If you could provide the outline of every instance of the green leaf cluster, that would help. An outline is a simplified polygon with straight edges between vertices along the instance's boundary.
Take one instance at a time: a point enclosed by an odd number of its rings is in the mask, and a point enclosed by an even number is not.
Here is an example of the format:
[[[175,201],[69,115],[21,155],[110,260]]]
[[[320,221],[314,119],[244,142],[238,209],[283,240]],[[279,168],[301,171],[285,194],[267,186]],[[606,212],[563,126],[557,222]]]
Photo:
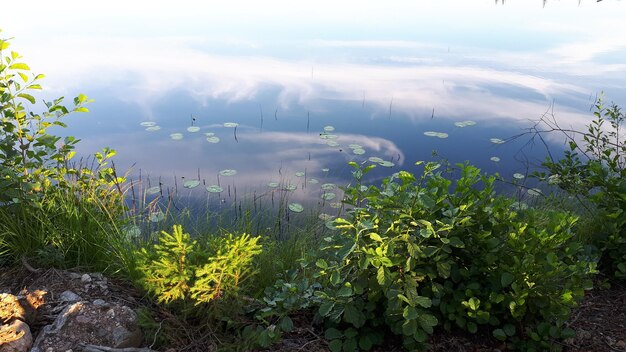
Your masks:
[[[316,261],[318,279],[323,287],[315,293],[321,300],[318,313],[326,322],[331,351],[367,350],[382,341],[382,332],[387,330],[402,337],[408,349],[422,349],[435,328],[462,329],[471,333],[488,332],[497,338],[528,348],[549,349],[552,339],[560,336],[571,310],[591,286],[590,276],[595,272],[595,262],[571,231],[577,220],[574,216],[559,211],[518,213],[514,209],[515,200],[494,195],[494,177],[481,175],[480,170],[467,164],[459,164],[460,174],[456,182],[443,177],[440,164],[426,163],[421,177],[402,170],[383,181],[381,186],[362,187],[361,179],[372,167],[363,168],[352,162],[357,183],[345,189],[346,202],[353,207],[347,217],[336,219],[334,225],[341,231],[338,235],[326,238],[323,250],[325,257]],[[548,335],[540,335],[541,323],[549,326]],[[525,336],[538,336],[538,340],[528,344]]]
[[[549,157],[542,165],[549,171],[546,173],[538,173],[534,175],[558,186],[580,201],[584,208],[590,211],[597,220],[597,225],[591,241],[602,253],[600,264],[601,270],[622,279],[626,279],[626,138],[624,138],[624,125],[626,117],[619,106],[612,104],[606,107],[601,97],[595,104],[594,118],[584,131],[567,131],[568,135],[573,135],[580,138],[569,137],[569,148],[561,159],[555,160]]]

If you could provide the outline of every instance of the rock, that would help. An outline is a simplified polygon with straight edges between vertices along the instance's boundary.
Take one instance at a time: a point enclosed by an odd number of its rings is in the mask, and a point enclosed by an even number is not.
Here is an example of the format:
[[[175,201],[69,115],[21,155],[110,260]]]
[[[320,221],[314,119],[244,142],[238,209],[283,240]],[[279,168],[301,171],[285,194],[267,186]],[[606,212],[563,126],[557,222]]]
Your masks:
[[[13,320],[10,324],[4,325],[0,325],[0,352],[27,352],[31,348],[33,341],[29,326],[24,322],[20,320]]]
[[[81,277],[81,282],[86,283],[88,283],[92,281],[92,279],[90,275],[88,274],[83,274]]]
[[[142,333],[137,323],[137,316],[129,307],[114,303],[100,304],[94,304],[89,302],[81,301],[68,306],[61,312],[53,323],[44,327],[35,341],[32,352],[79,350],[79,344],[95,345],[116,348],[139,347],[143,339]]]
[[[104,300],[100,299],[97,299],[93,301],[93,304],[97,306],[101,306],[105,304],[106,302]]]
[[[73,292],[68,290],[63,292],[62,292],[60,296],[60,300],[63,302],[76,302],[81,300],[81,297]]]

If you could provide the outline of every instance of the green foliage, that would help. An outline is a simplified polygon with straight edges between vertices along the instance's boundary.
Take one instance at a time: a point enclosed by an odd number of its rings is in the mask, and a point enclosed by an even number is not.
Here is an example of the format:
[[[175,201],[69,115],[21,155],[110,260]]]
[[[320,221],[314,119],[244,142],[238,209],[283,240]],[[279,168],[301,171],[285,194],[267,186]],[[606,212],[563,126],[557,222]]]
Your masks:
[[[89,167],[71,161],[75,154],[75,147],[79,140],[71,136],[63,138],[49,133],[49,127],[66,127],[63,120],[70,112],[88,112],[84,105],[92,101],[82,94],[73,99],[73,108],[64,107],[62,97],[45,103],[45,111],[40,114],[36,112],[34,92],[43,89],[39,83],[44,76],[29,74],[30,68],[15,51],[7,52],[11,42],[0,38],[0,220],[0,250],[1,260],[14,262],[22,256],[35,257],[38,264],[70,267],[83,266],[101,270],[110,268],[112,255],[126,264],[129,258],[125,254],[124,244],[118,233],[115,222],[119,222],[124,212],[123,196],[120,184],[124,181],[108,163],[116,151],[106,148],[94,155],[94,163]]]
[[[252,266],[252,259],[261,252],[261,247],[258,243],[259,237],[251,237],[245,234],[238,236],[228,235],[218,238],[204,238],[197,240],[191,239],[188,233],[184,233],[181,225],[174,225],[172,234],[162,231],[157,244],[145,247],[138,251],[139,266],[144,275],[140,281],[145,288],[154,294],[159,302],[167,304],[178,301],[191,302],[195,305],[210,303],[219,299],[228,301],[240,299],[239,293],[242,283],[254,273]]]
[[[586,253],[582,244],[575,239],[571,229],[577,219],[567,213],[549,212],[520,214],[513,210],[514,200],[495,196],[493,188],[495,178],[481,175],[477,168],[460,164],[461,176],[454,184],[438,172],[439,164],[427,163],[423,175],[417,180],[413,174],[402,171],[383,181],[381,187],[361,186],[361,177],[373,167],[360,168],[356,163],[352,163],[357,184],[345,189],[348,204],[354,206],[347,218],[334,220],[341,233],[324,239],[326,258],[317,260],[318,276],[323,288],[315,293],[321,300],[318,312],[329,324],[326,331],[332,351],[362,349],[366,350],[382,341],[382,326],[403,337],[406,348],[419,350],[436,327],[463,329],[472,333],[487,329],[496,338],[516,343],[520,349],[545,349],[550,347],[550,341],[564,333],[563,325],[576,303],[591,286],[589,276],[595,272],[595,262]],[[548,334],[543,334],[546,323]]]
[[[592,237],[592,242],[602,251],[601,268],[619,278],[626,279],[626,140],[623,129],[626,118],[620,107],[614,104],[608,107],[603,106],[602,98],[595,104],[594,119],[587,127],[587,132],[574,131],[582,140],[582,144],[570,136],[569,148],[558,162],[548,158],[542,165],[548,169],[548,174],[538,172],[536,176],[555,184],[577,198],[585,205],[589,203],[594,206],[600,220],[599,225]]]

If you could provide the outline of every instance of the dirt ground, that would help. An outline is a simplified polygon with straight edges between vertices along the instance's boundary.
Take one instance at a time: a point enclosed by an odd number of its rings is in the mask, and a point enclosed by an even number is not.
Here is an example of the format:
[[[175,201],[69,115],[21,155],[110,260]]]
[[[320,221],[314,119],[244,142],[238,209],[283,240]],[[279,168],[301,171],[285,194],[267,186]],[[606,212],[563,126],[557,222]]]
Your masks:
[[[23,268],[0,268],[0,293],[5,292],[16,294],[25,289],[32,291],[39,289],[48,291],[46,302],[38,316],[37,323],[32,328],[35,335],[42,326],[53,322],[55,308],[60,304],[59,297],[62,292],[70,290],[87,300],[102,299],[106,301],[122,303],[134,309],[142,307],[150,309],[156,318],[167,320],[181,332],[180,339],[161,349],[168,352],[179,351],[213,351],[219,344],[218,337],[194,327],[185,326],[166,311],[159,309],[142,296],[141,292],[125,281],[108,278],[106,290],[97,290],[87,289],[81,281],[76,279],[77,272],[56,270],[52,269],[33,273]],[[624,283],[618,284],[614,283],[607,289],[588,292],[585,299],[573,313],[568,325],[577,332],[575,338],[561,342],[564,351],[579,352],[626,352],[626,287]],[[310,352],[327,351],[327,345],[323,338],[323,332],[310,324],[311,316],[303,315],[294,317],[296,328],[280,342],[266,350],[284,352],[303,351]],[[506,347],[494,340],[473,335],[444,334],[440,333],[432,336],[429,342],[435,352],[469,352],[506,351]],[[375,350],[377,352],[387,352],[402,351],[400,341],[391,340],[385,342],[384,346]],[[146,346],[150,345],[150,336],[146,336]]]

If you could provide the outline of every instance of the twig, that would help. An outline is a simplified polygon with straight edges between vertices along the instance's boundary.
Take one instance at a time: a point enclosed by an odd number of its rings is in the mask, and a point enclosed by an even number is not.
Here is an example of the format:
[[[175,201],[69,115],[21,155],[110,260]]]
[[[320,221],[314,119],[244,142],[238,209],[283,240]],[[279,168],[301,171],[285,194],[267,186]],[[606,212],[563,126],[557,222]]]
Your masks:
[[[86,352],[154,352],[154,350],[147,348],[136,348],[132,347],[126,348],[114,348],[110,347],[93,345],[83,344],[78,345]]]
[[[20,259],[21,259],[22,264],[29,272],[33,273],[37,273],[41,271],[41,269],[32,267],[27,261],[25,256],[23,254]]]

